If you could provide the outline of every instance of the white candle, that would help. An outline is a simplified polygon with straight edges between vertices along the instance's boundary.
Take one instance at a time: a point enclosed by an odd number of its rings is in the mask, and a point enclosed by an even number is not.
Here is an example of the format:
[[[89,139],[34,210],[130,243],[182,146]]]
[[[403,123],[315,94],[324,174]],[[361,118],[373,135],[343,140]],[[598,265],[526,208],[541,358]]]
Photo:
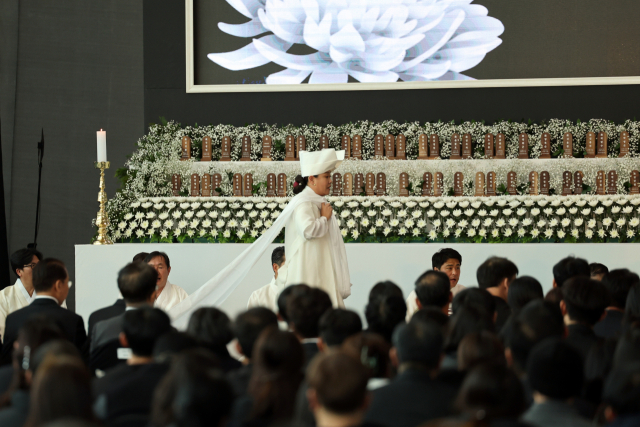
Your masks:
[[[97,162],[107,162],[106,135],[106,131],[101,130],[97,132]]]

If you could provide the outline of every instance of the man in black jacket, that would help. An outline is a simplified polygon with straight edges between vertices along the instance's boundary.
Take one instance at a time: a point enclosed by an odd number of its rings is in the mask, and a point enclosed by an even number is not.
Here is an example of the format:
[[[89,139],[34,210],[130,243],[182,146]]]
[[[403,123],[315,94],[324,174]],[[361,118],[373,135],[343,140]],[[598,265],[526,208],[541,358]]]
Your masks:
[[[605,310],[606,314],[605,318],[600,321],[595,325],[594,330],[595,334],[602,338],[613,338],[617,336],[621,330],[628,293],[634,285],[640,285],[640,277],[627,269],[616,269],[603,276],[601,282],[608,290],[611,297],[610,305]]]
[[[505,258],[495,257],[491,257],[481,264],[476,273],[479,288],[487,290],[493,296],[496,303],[496,307],[497,317],[495,323],[495,330],[498,334],[506,323],[511,314],[511,310],[507,302],[509,286],[516,277],[518,273],[518,268],[514,263]]]
[[[76,346],[83,356],[87,356],[86,345],[87,337],[82,317],[60,306],[67,297],[69,289],[69,278],[67,270],[63,262],[52,258],[48,258],[39,262],[33,271],[33,285],[37,296],[30,305],[14,312],[7,316],[4,343],[0,357],[0,364],[6,364],[11,363],[11,355],[14,343],[17,338],[19,330],[26,320],[36,315],[46,316],[60,328],[66,338]]]

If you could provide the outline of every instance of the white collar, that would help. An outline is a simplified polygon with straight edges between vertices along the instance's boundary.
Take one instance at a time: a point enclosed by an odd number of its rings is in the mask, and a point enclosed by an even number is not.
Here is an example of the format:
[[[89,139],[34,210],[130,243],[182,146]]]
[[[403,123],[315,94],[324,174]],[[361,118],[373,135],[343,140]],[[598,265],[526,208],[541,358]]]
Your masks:
[[[59,301],[54,297],[46,295],[37,295],[39,296],[35,296],[34,300],[37,299],[50,299],[54,301],[59,305],[60,305]]]
[[[317,338],[306,338],[301,341],[301,344],[312,343],[317,344],[319,342],[319,338],[315,337]]]
[[[29,293],[23,283],[22,283],[20,278],[19,277],[16,281],[15,285],[20,291],[26,300],[29,305],[33,300],[34,300],[37,295],[34,289],[33,295],[29,295]]]

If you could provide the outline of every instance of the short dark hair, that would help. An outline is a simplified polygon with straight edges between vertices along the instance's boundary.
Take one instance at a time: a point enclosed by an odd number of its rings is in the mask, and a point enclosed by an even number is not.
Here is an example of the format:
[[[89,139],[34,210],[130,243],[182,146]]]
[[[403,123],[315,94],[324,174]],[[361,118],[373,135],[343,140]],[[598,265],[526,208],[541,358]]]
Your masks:
[[[340,349],[352,357],[360,361],[367,369],[370,378],[388,378],[391,373],[391,363],[389,353],[392,345],[380,335],[372,332],[364,331],[347,338]]]
[[[404,322],[406,318],[407,310],[406,302],[403,297],[396,295],[389,295],[370,301],[365,308],[365,315],[368,325],[368,330],[380,334],[387,342],[391,342],[392,335],[396,326]]]
[[[498,286],[505,278],[510,280],[518,275],[518,269],[516,265],[508,259],[499,257],[491,257],[478,267],[476,274],[478,285],[481,289],[485,289]]]
[[[614,367],[619,367],[636,362],[640,362],[640,329],[634,325],[623,333],[619,339],[614,353],[613,362]]]
[[[126,303],[141,303],[147,301],[155,291],[157,282],[158,274],[154,268],[145,263],[139,262],[133,262],[128,264],[119,271],[117,281],[119,290],[122,295]]]
[[[410,322],[429,321],[434,322],[441,326],[443,331],[447,329],[449,321],[449,316],[441,311],[443,310],[433,307],[425,307],[415,312],[411,317]]]
[[[37,257],[40,262],[43,258],[42,253],[33,248],[24,248],[16,251],[11,255],[10,260],[12,270],[15,275],[17,269],[23,269],[24,266],[30,264],[33,256]]]
[[[217,354],[226,354],[226,346],[234,337],[230,319],[227,314],[215,307],[201,307],[193,312],[189,320],[186,332],[197,340],[200,345],[212,351]]]
[[[362,321],[359,315],[352,310],[340,309],[331,309],[327,311],[320,317],[319,324],[319,335],[327,346],[341,346],[345,339],[362,331]]]
[[[239,344],[245,357],[251,359],[255,344],[262,331],[269,326],[278,327],[278,320],[276,314],[264,307],[254,307],[238,315],[235,320],[233,328]]]
[[[451,259],[455,259],[462,263],[462,259],[461,254],[457,251],[451,248],[444,248],[433,254],[432,259],[432,268],[436,268],[441,269],[442,265],[446,263],[447,260]]]
[[[603,401],[611,406],[618,416],[631,415],[640,413],[640,399],[637,398],[640,394],[640,362],[636,362],[628,365],[618,367],[611,372],[605,383],[603,393]]]
[[[52,258],[45,258],[37,264],[33,271],[33,287],[37,293],[49,291],[57,281],[65,281],[68,277],[68,273],[64,263],[62,261]]]
[[[522,276],[517,278],[510,284],[507,301],[511,309],[517,312],[531,301],[537,299],[543,299],[544,297],[543,289],[538,280],[530,276]]]
[[[565,332],[565,327],[562,313],[558,304],[548,301],[538,299],[531,302],[524,307],[515,315],[509,328],[506,329],[505,338],[505,346],[510,349],[514,364],[519,371],[524,373],[529,355],[534,346],[545,339],[552,337],[562,338]]]
[[[558,307],[561,301],[562,301],[563,297],[562,289],[558,287],[555,287],[548,291],[544,298],[545,301],[548,301],[558,305]]]
[[[279,246],[281,247],[277,247],[272,251],[271,260],[272,265],[276,264],[281,267],[285,256],[285,247],[283,246]]]
[[[186,350],[197,348],[198,344],[197,340],[184,332],[170,331],[157,339],[153,349],[153,357],[155,362],[160,363],[170,362],[179,354]]]
[[[452,301],[452,313],[455,315],[461,308],[468,307],[473,307],[480,311],[492,321],[496,310],[496,302],[492,295],[487,290],[478,288],[467,288],[456,294]]]
[[[167,333],[171,330],[171,322],[167,314],[160,309],[149,307],[141,307],[137,309],[125,311],[122,330],[125,336],[133,354],[140,356],[151,356],[156,342],[161,336]]]
[[[561,288],[567,280],[573,277],[579,276],[590,277],[590,270],[588,262],[583,259],[570,256],[559,261],[553,268],[553,275],[557,286]]]
[[[290,297],[294,294],[298,292],[303,292],[310,287],[304,284],[295,284],[284,288],[277,298],[278,313],[284,322],[289,322],[289,317],[287,313],[287,302]]]
[[[445,351],[449,353],[457,351],[459,344],[465,336],[469,334],[484,331],[494,332],[495,326],[493,322],[493,318],[489,318],[483,310],[474,306],[467,306],[459,309],[453,316],[450,322],[450,328],[445,344]]]
[[[493,363],[506,366],[506,359],[503,344],[495,334],[485,330],[469,334],[464,337],[459,344],[457,356],[458,364],[458,370],[463,371],[467,371],[480,364],[485,363]]]
[[[581,355],[574,347],[558,338],[549,338],[540,343],[532,350],[527,363],[527,377],[532,389],[549,398],[562,400],[566,400],[579,395],[582,388],[584,375],[583,362]]]
[[[590,276],[593,277],[597,275],[605,275],[609,272],[608,267],[602,264],[598,263],[591,263],[590,265],[589,263],[590,272]]]
[[[171,267],[170,262],[168,255],[164,252],[156,251],[154,251],[150,253],[145,257],[144,262],[148,263],[152,260],[157,257],[162,257],[168,269],[169,268]]]
[[[624,324],[629,325],[635,322],[640,321],[640,285],[634,285],[629,291],[626,302],[624,313]]]
[[[416,286],[415,291],[418,299],[422,307],[433,306],[440,308],[444,307],[448,305],[451,292],[449,279],[446,274],[439,271],[429,270],[421,275],[416,281],[415,286]]]
[[[394,332],[392,341],[393,345],[396,349],[399,361],[402,364],[408,363],[421,365],[429,369],[437,369],[439,365],[443,350],[444,340],[441,327],[436,322],[411,322],[407,324],[400,325]]]
[[[327,310],[331,309],[332,305],[329,295],[324,291],[318,288],[309,287],[306,291],[293,293],[287,301],[287,315],[289,319],[289,324],[292,325],[296,333],[305,338],[314,338],[319,336],[319,322],[320,318]]]
[[[609,292],[611,299],[611,305],[618,308],[623,309],[625,308],[628,295],[631,288],[635,285],[640,284],[640,278],[637,274],[632,272],[627,269],[617,269],[611,271],[602,278],[602,282]]]
[[[369,295],[368,302],[382,298],[391,295],[395,295],[403,298],[403,294],[401,288],[392,281],[383,281],[375,284],[370,290]]]
[[[566,306],[567,312],[571,319],[578,322],[584,322],[592,326],[596,324],[600,319],[605,309],[609,304],[609,293],[602,283],[585,276],[576,276],[566,281],[562,286],[563,294],[563,300]]]
[[[133,257],[132,262],[144,262],[149,253],[145,252],[140,252]]]

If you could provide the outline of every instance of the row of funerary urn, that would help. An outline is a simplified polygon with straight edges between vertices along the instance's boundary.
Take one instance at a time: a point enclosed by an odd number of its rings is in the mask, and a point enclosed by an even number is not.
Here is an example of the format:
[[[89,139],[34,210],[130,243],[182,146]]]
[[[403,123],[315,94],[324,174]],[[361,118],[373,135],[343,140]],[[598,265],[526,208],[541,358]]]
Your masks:
[[[386,196],[386,173],[380,172],[377,176],[373,173],[361,174],[344,173],[344,177],[339,173],[333,173],[331,196],[349,196],[365,194],[367,196]],[[219,188],[223,179],[219,173],[199,175],[194,173],[191,177],[191,196],[200,197],[220,196]],[[582,171],[564,171],[562,183],[562,195],[582,195],[584,175]],[[475,178],[475,196],[496,196],[496,173],[492,171],[485,174],[477,171]],[[596,195],[617,194],[618,175],[614,169],[605,175],[605,171],[598,171],[596,177]],[[550,174],[546,171],[539,172],[531,171],[529,175],[529,195],[549,195],[550,185]],[[430,171],[423,174],[422,196],[442,196],[444,191],[442,172],[436,172],[435,177]],[[237,172],[233,177],[233,197],[253,197],[253,176],[249,173],[243,175]],[[277,176],[271,172],[267,177],[267,197],[287,197],[287,177],[283,172]],[[399,177],[399,196],[409,196],[409,173],[401,173]],[[462,172],[455,172],[454,177],[454,196],[463,196],[464,178]],[[507,174],[507,190],[510,195],[517,195],[517,173],[512,171]],[[640,171],[635,170],[630,173],[630,194],[639,194]],[[174,196],[179,196],[181,185],[181,176],[176,174],[172,176],[172,188]]]
[[[379,134],[374,137],[374,156],[397,160],[406,160],[406,137],[401,134],[396,137],[390,134],[385,137]],[[586,158],[607,158],[607,134],[590,132],[586,136]],[[439,158],[440,154],[439,136],[435,134],[420,134],[418,160],[430,160]],[[472,159],[472,135],[467,133],[463,135],[453,134],[451,138],[451,159]],[[506,142],[504,134],[498,133],[494,138],[494,134],[486,134],[484,138],[484,153],[486,158],[495,159],[505,159],[505,150]],[[285,161],[299,161],[299,152],[306,150],[306,141],[304,136],[295,137],[290,135],[285,138]],[[341,137],[341,149],[345,151],[345,157],[349,158],[362,159],[362,137],[355,134],[352,140],[347,134]],[[541,150],[540,159],[550,159],[551,134],[544,132],[541,136]],[[518,159],[528,159],[529,136],[524,133],[519,135]],[[239,161],[251,161],[251,139],[246,134],[242,139],[241,157]],[[212,138],[206,135],[202,142],[202,161],[212,161]],[[221,161],[231,161],[231,138],[225,135],[221,142]],[[272,137],[265,135],[262,139],[262,161],[271,161]],[[573,138],[571,133],[564,133],[563,144],[564,157],[573,157]],[[629,154],[629,132],[623,131],[620,135],[620,143],[619,158]],[[181,141],[182,147],[181,160],[191,159],[191,138],[184,136]],[[329,138],[323,134],[319,140],[319,149],[329,148]]]

